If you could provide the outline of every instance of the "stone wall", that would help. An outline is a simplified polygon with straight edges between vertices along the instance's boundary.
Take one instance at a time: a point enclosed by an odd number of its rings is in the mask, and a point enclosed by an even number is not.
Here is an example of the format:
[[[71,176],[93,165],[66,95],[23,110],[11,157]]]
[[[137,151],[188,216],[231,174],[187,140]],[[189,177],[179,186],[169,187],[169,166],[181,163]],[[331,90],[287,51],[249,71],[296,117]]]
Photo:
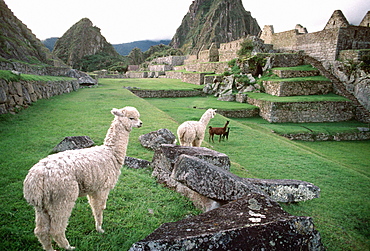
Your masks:
[[[370,27],[352,26],[329,29],[325,29],[321,31],[310,33],[299,33],[297,29],[278,33],[273,33],[273,29],[266,25],[262,38],[273,45],[275,50],[293,50],[297,51],[302,50],[307,54],[321,61],[333,61],[338,59],[340,51],[352,49],[356,50],[361,49],[370,49]]]
[[[207,50],[203,50],[203,46],[202,48],[198,54],[198,61],[201,62],[218,62],[219,60],[219,51],[216,45],[217,44],[212,43],[209,49]]]
[[[241,46],[241,44],[244,40],[244,38],[242,39],[236,40],[228,43],[224,43],[220,44],[219,53],[219,61],[222,62],[226,62],[236,58],[238,58],[237,52],[240,50]]]
[[[248,97],[248,103],[256,106],[260,108],[260,116],[271,123],[280,123],[291,122],[296,123],[319,122],[333,122],[346,121],[354,119],[354,108],[352,102],[348,101],[332,101],[310,102],[299,102],[295,103],[281,102],[275,102],[252,99],[253,98]]]
[[[340,51],[339,55],[339,59],[340,61],[353,60],[353,61],[359,63],[357,62],[361,61],[361,58],[366,55],[369,56],[370,54],[370,49],[368,50],[344,50]]]
[[[182,81],[188,83],[199,85],[203,85],[204,83],[204,76],[210,73],[200,73],[196,72],[192,73],[188,72],[184,72],[182,77]]]
[[[285,69],[283,70],[272,70],[272,73],[276,74],[278,77],[283,78],[293,78],[302,77],[319,76],[320,74],[320,72],[318,70],[306,71],[288,70],[285,70]]]
[[[218,109],[217,112],[219,114],[226,117],[231,118],[243,118],[258,117],[259,115],[259,108],[256,107],[255,109],[249,109],[231,110],[224,110]]]
[[[162,71],[168,71],[172,70],[172,66],[170,65],[163,64],[161,65],[149,65],[148,67],[150,72],[151,71],[155,72]]]
[[[364,132],[358,131],[360,132],[346,133],[337,133],[333,135],[328,134],[324,133],[315,134],[313,133],[304,133],[290,134],[286,134],[280,135],[291,140],[312,141],[310,142],[317,141],[351,141],[366,140],[370,140],[370,131]]]
[[[327,94],[333,92],[333,84],[329,81],[293,81],[295,82],[289,81],[290,82],[282,81],[263,81],[263,87],[265,88],[265,92],[271,95],[282,97],[285,96],[290,96],[313,95],[320,95]]]
[[[294,67],[294,66],[306,64],[304,60],[304,56],[303,52],[299,52],[295,53],[272,53],[268,54],[262,53],[258,53],[257,55],[262,57],[266,57],[267,61],[266,65],[270,68],[277,67]]]
[[[127,77],[130,78],[147,78],[148,76],[148,72],[142,72],[128,71],[126,74]]]
[[[24,74],[41,75],[41,76],[45,75],[52,76],[66,76],[67,74],[71,69],[72,68],[66,67],[62,67],[44,66],[32,65],[19,62],[7,62],[1,61],[0,64],[0,70],[8,70],[12,71],[12,70],[20,72]]]
[[[204,94],[202,90],[188,90],[190,91],[182,90],[165,90],[167,91],[161,90],[130,90],[132,93],[141,98],[169,98],[182,97],[186,97],[203,96]]]
[[[157,58],[152,61],[154,63],[160,64],[164,64],[168,65],[173,66],[183,65],[184,64],[184,60],[187,59],[187,56],[166,56],[168,57],[163,57]]]
[[[225,72],[229,67],[227,63],[228,62],[214,62],[202,63],[196,62],[198,63],[189,64],[185,65],[185,67],[186,71],[205,72],[213,72],[217,74],[221,74]]]
[[[183,72],[173,71],[167,71],[165,74],[166,78],[175,79],[182,79],[183,75]]]
[[[0,114],[4,114],[10,112],[14,112],[18,109],[23,108],[28,106],[32,103],[40,99],[47,99],[53,96],[59,95],[64,93],[68,93],[79,89],[79,85],[77,80],[57,81],[50,82],[36,81],[28,81],[10,82],[0,79]]]

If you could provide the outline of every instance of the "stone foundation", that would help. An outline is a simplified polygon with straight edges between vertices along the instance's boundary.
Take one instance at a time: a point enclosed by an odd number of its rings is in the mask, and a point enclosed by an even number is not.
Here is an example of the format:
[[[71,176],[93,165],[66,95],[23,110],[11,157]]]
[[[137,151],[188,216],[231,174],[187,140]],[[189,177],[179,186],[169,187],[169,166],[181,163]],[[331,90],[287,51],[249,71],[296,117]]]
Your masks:
[[[263,81],[263,87],[265,88],[265,92],[271,95],[282,97],[285,96],[291,96],[314,95],[320,95],[327,94],[333,92],[333,84],[329,81],[309,81]]]
[[[275,102],[252,99],[253,98],[248,97],[248,103],[256,106],[260,108],[260,116],[271,123],[278,123],[291,122],[296,123],[319,122],[333,122],[346,121],[354,119],[354,107],[351,101],[332,101],[310,102],[299,102],[295,103],[279,102]]]

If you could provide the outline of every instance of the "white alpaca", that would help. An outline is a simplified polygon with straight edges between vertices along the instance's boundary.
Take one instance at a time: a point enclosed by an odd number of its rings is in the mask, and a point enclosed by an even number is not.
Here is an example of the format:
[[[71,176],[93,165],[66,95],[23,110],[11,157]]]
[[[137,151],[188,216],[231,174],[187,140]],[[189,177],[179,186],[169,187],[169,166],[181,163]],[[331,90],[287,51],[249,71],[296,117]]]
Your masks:
[[[178,127],[177,132],[177,133],[180,143],[181,146],[189,146],[200,147],[204,138],[205,132],[206,127],[210,120],[214,117],[216,113],[216,109],[208,109],[202,116],[199,121],[187,121],[183,123]]]
[[[115,117],[108,131],[103,145],[79,150],[70,150],[51,155],[41,160],[31,168],[24,181],[24,196],[27,201],[35,207],[36,217],[36,227],[34,231],[35,234],[45,250],[54,250],[52,246],[52,238],[62,248],[69,250],[73,250],[65,236],[66,227],[77,197],[87,196],[95,219],[96,230],[101,233],[105,232],[102,228],[103,213],[110,190],[115,186],[121,171],[120,170],[124,162],[127,146],[129,139],[129,134],[133,127],[141,127],[142,125],[139,112],[133,107],[126,107],[121,109],[112,109],[111,112]]]

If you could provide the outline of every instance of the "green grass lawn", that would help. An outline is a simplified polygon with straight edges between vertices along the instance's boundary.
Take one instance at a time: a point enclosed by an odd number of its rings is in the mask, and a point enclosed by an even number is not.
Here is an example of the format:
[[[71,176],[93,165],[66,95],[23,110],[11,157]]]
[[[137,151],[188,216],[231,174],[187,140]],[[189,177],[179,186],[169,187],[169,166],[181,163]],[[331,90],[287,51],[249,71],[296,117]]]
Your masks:
[[[99,80],[99,83],[103,84],[109,83],[113,83],[118,86],[119,84],[122,87],[136,87],[145,90],[186,90],[203,89],[203,87],[183,82],[181,80],[175,79],[153,78],[137,79],[133,78],[123,79],[104,79],[104,78]]]
[[[66,136],[86,135],[92,138],[96,144],[101,144],[113,118],[109,111],[114,107],[119,108],[127,105],[134,106],[140,111],[144,127],[133,129],[128,146],[127,156],[151,160],[153,152],[141,146],[138,140],[140,135],[163,128],[167,128],[175,133],[178,125],[186,120],[198,120],[205,110],[193,108],[219,108],[246,105],[242,104],[218,101],[213,98],[140,99],[122,87],[135,85],[124,80],[101,79],[99,87],[81,89],[75,92],[54,97],[48,100],[39,100],[28,108],[15,115],[0,115],[0,184],[3,189],[1,196],[0,235],[2,239],[0,250],[42,250],[33,232],[34,224],[34,213],[32,207],[27,204],[22,195],[22,183],[28,171],[36,162],[50,153],[51,149]],[[226,118],[218,114],[210,122],[210,126],[223,126],[226,120],[230,120],[230,137],[228,141],[209,143],[207,133],[203,146],[228,154],[232,163],[231,171],[239,176],[274,179],[297,179],[311,182],[321,188],[321,198],[283,206],[290,214],[313,217],[316,228],[321,232],[323,242],[328,250],[370,250],[370,196],[370,141],[354,142],[294,142],[272,133],[269,127],[255,120]],[[186,216],[199,213],[186,198],[156,183],[151,176],[151,169],[133,170],[124,167],[116,187],[110,194],[105,212],[103,228],[107,231],[102,235],[95,232],[92,214],[85,197],[78,199],[66,233],[72,245],[77,246],[78,250],[127,250],[132,244],[148,235],[162,223],[179,220]],[[143,85],[151,85],[150,89],[158,88],[160,90],[172,84],[163,79],[153,80],[161,87],[155,87],[155,82],[144,81]],[[137,86],[142,83],[138,79]]]

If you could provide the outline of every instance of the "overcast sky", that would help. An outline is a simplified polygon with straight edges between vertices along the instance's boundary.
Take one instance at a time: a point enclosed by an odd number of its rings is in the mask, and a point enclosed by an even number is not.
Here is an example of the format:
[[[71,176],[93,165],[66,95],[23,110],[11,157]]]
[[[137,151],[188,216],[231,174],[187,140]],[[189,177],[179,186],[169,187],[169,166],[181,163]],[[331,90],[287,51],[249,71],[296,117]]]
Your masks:
[[[5,0],[5,2],[17,17],[41,40],[52,37],[60,37],[74,24],[84,17],[89,18],[95,26],[99,27],[103,36],[112,44],[116,44],[148,39],[150,40],[171,39],[175,33],[193,0],[73,0]],[[351,24],[358,25],[370,8],[370,0],[242,0],[245,9],[251,13],[262,29],[264,25],[274,25],[275,32],[279,32],[294,29],[296,24],[300,24],[307,28],[309,33],[322,30],[334,11],[340,9]]]

